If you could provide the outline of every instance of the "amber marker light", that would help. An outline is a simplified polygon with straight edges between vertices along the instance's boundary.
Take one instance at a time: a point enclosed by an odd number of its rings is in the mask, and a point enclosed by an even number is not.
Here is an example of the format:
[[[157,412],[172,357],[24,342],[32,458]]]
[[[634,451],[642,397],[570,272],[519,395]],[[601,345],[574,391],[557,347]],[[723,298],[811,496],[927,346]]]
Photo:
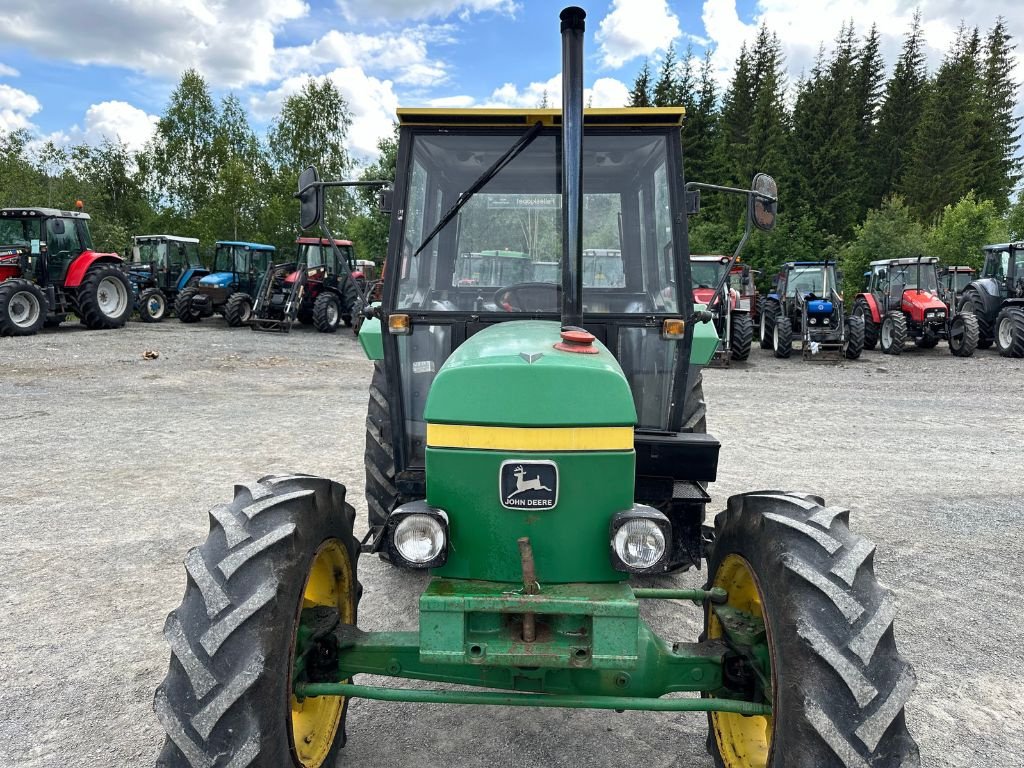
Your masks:
[[[410,317],[406,314],[393,314],[388,316],[388,324],[389,332],[394,335],[405,335],[410,333]]]
[[[667,339],[681,339],[685,334],[686,323],[684,319],[675,318],[668,318],[663,321],[662,334],[662,338]]]

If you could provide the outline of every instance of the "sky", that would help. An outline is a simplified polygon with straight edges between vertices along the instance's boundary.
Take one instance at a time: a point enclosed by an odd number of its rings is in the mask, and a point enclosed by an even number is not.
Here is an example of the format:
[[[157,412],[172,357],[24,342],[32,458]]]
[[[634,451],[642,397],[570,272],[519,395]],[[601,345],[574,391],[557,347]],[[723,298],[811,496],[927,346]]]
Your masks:
[[[557,15],[563,3],[540,0],[85,0],[0,1],[0,132],[26,128],[38,139],[68,144],[118,138],[133,148],[144,146],[183,69],[199,69],[218,98],[233,92],[247,107],[256,130],[265,132],[284,99],[310,76],[332,78],[348,101],[353,116],[348,149],[363,163],[374,159],[377,139],[390,132],[396,106],[536,107],[546,94],[552,106],[560,105],[560,41]],[[808,70],[821,44],[829,44],[847,20],[862,34],[878,23],[886,65],[893,66],[916,6],[921,8],[929,66],[934,70],[951,45],[961,21],[986,31],[1001,14],[1018,44],[1016,76],[1024,82],[1024,17],[1017,0],[921,0],[685,0],[596,0],[581,3],[588,13],[585,46],[585,96],[593,106],[622,106],[645,57],[656,67],[670,44],[699,58],[710,48],[717,78],[724,86],[741,45],[752,40],[762,20],[781,36],[791,83]]]

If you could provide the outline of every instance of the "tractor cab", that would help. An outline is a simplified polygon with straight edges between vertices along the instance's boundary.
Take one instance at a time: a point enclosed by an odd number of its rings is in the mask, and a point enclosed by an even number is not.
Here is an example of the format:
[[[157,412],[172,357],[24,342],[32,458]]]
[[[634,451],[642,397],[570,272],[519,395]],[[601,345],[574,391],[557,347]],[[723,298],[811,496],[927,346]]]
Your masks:
[[[276,249],[270,245],[232,241],[217,241],[212,272],[201,277],[197,284],[186,288],[180,292],[175,302],[175,311],[180,321],[187,323],[197,322],[218,312],[224,316],[231,328],[247,324],[251,320],[254,299],[272,263]]]
[[[980,281],[991,295],[997,295],[1004,298],[1024,298],[1024,242],[1018,242],[985,246],[985,261]]]
[[[964,290],[970,283],[974,281],[977,273],[974,268],[967,266],[950,266],[939,269],[939,288],[948,306],[951,310],[958,304]]]
[[[5,209],[0,212],[0,245],[9,255],[16,251],[26,273],[30,274],[43,285],[62,284],[72,262],[84,253],[92,251],[93,245],[88,226],[89,215],[80,211],[64,211],[53,209],[35,208],[31,209]]]
[[[129,265],[129,275],[136,293],[136,307],[143,322],[158,322],[163,319],[176,300],[179,293],[187,286],[196,284],[201,278],[210,272],[203,267],[199,254],[199,240],[195,238],[181,237],[170,235],[145,235],[134,237]]]

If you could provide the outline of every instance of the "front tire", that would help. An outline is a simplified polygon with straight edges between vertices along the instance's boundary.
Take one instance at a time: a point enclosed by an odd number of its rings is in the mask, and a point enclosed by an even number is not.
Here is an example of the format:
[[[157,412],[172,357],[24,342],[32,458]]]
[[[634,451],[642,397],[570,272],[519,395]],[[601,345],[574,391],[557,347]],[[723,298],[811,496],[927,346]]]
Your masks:
[[[760,313],[760,327],[759,340],[760,348],[765,350],[773,348],[773,337],[775,320],[779,311],[779,303],[772,299],[766,299],[762,305]]]
[[[161,321],[166,316],[167,310],[167,300],[163,293],[157,288],[145,289],[139,296],[138,301],[138,310],[140,319],[144,322],[152,323]]]
[[[906,318],[901,312],[890,312],[883,319],[880,336],[881,351],[885,354],[897,356],[901,354],[906,345],[908,332]]]
[[[979,328],[978,349],[988,349],[994,344],[994,329],[993,324],[986,312],[984,300],[976,290],[969,290],[964,292],[960,305],[960,313],[970,313],[975,316]]]
[[[1024,311],[1016,307],[1006,307],[1000,311],[996,321],[996,344],[1000,355],[1004,357],[1019,358],[1024,357]]]
[[[730,336],[730,350],[732,359],[738,361],[744,361],[749,358],[753,337],[753,323],[749,314],[742,312],[734,312],[731,319]]]
[[[779,314],[776,318],[773,328],[772,345],[774,354],[776,358],[789,358],[792,351],[792,334],[793,336],[792,324],[789,318]]]
[[[196,323],[201,320],[201,314],[192,307],[192,299],[198,292],[198,287],[194,286],[183,289],[176,298],[175,303],[175,314],[180,321],[187,324]]]
[[[253,303],[251,297],[247,294],[239,292],[231,295],[228,299],[224,308],[223,315],[229,327],[240,327],[249,323],[252,316],[252,309]]]
[[[26,279],[16,278],[0,282],[0,336],[27,336],[36,334],[44,325],[46,321],[48,304],[45,295],[38,285]]]
[[[862,300],[858,300],[854,304],[851,315],[863,317],[864,327],[864,349],[874,350],[878,342],[880,330],[879,324],[873,323],[870,309],[866,302]]]
[[[977,318],[973,313],[965,312],[954,317],[950,322],[948,337],[948,344],[951,355],[962,357],[971,357],[978,346],[979,336],[979,330]]]
[[[313,324],[317,331],[324,333],[332,333],[336,332],[342,320],[341,309],[341,304],[336,294],[329,292],[322,292],[315,300],[312,314]]]
[[[125,325],[132,311],[132,293],[130,281],[119,268],[108,264],[101,264],[90,268],[77,291],[77,313],[85,326],[92,330],[103,330],[119,328]]]
[[[412,500],[398,491],[395,477],[396,473],[387,382],[383,361],[374,361],[374,368],[370,386],[366,425],[365,453],[365,491],[368,514],[369,527],[383,525],[390,513],[395,507]]]
[[[723,586],[729,591],[728,606],[760,617],[766,627],[773,693],[771,727],[767,728],[769,718],[710,713],[708,747],[717,768],[782,768],[786,766],[869,766],[891,768],[920,764],[918,748],[907,728],[904,707],[917,682],[913,670],[897,651],[893,629],[897,609],[891,592],[880,585],[873,574],[874,544],[848,530],[848,510],[824,506],[822,499],[807,495],[768,491],[730,497],[726,510],[715,518],[715,540],[708,559],[709,586]],[[712,640],[722,636],[722,627],[710,606],[706,610],[705,635]]]
[[[863,316],[859,315],[852,315],[846,319],[845,340],[842,351],[845,359],[858,359],[862,353],[865,343],[865,322]]]
[[[236,486],[234,501],[210,510],[211,529],[205,544],[190,551],[184,560],[188,578],[183,603],[168,616],[163,632],[171,648],[170,668],[154,697],[154,710],[167,735],[156,766],[163,768],[237,765],[252,768],[316,768],[332,766],[344,741],[344,723],[348,701],[343,697],[314,697],[299,703],[291,693],[292,650],[301,609],[315,605],[336,606],[342,623],[355,625],[358,590],[356,567],[359,546],[353,535],[354,511],[345,501],[345,487],[325,479],[301,475],[263,478],[255,484]]]

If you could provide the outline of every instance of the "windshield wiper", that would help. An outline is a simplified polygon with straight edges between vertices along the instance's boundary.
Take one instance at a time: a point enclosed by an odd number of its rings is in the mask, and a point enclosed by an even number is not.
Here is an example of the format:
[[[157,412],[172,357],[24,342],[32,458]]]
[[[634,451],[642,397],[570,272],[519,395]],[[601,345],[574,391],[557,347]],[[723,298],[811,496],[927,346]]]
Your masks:
[[[481,189],[528,146],[539,133],[543,125],[539,120],[524,134],[520,138],[459,196],[457,200],[423,241],[413,254],[413,258],[424,250],[431,241],[457,214],[473,195]]]

